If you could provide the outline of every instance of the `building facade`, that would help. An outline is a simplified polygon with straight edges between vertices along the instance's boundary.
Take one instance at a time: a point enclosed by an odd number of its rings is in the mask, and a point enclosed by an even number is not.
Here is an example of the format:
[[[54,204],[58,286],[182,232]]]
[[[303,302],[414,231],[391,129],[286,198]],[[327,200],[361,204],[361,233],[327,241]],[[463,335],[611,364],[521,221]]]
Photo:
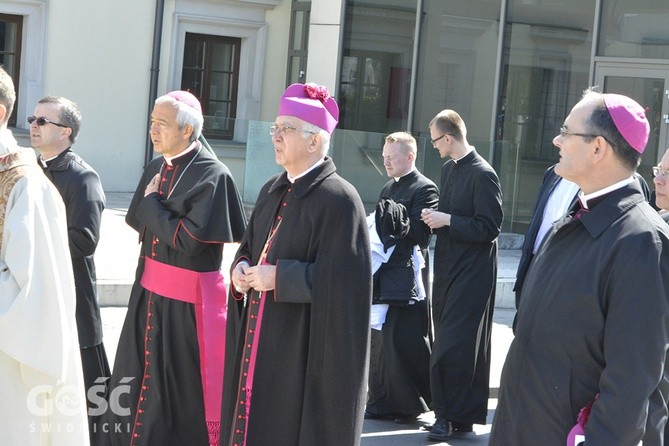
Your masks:
[[[639,172],[650,182],[650,172],[669,143],[669,3],[665,0],[298,0],[115,0],[11,0],[0,3],[0,61],[17,82],[18,102],[11,123],[17,134],[27,136],[27,119],[39,98],[48,94],[65,96],[79,103],[85,120],[76,149],[99,171],[106,191],[132,191],[152,150],[147,135],[149,113],[155,96],[177,88],[189,89],[201,98],[205,112],[205,135],[216,153],[228,164],[241,187],[244,200],[251,205],[266,177],[277,171],[267,127],[273,122],[282,90],[291,82],[317,82],[328,86],[341,106],[341,120],[330,151],[342,175],[356,186],[368,207],[372,207],[385,177],[381,155],[384,135],[406,129],[419,138],[419,168],[438,183],[441,161],[429,142],[428,122],[440,109],[455,108],[467,122],[469,140],[498,171],[504,192],[505,232],[524,233],[544,170],[558,159],[551,141],[585,88],[597,84],[603,91],[629,94],[646,107],[653,132]]]

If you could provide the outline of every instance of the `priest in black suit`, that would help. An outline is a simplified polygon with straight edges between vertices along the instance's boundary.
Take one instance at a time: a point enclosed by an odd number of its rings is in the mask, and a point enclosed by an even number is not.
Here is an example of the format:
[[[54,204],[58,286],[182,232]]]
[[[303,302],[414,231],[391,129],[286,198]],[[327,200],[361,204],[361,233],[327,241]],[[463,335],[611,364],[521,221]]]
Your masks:
[[[435,330],[435,337],[430,366],[433,407],[437,420],[428,435],[429,440],[447,441],[453,436],[469,436],[473,430],[473,424],[486,424],[489,382],[492,320],[495,296],[497,269],[497,240],[502,224],[502,196],[499,178],[494,170],[467,141],[465,123],[456,111],[444,110],[435,116],[429,126],[432,143],[442,158],[450,158],[442,166],[438,211],[426,211],[422,218],[436,233],[432,311]]]
[[[371,230],[376,230],[385,250],[392,250],[388,260],[374,273],[373,303],[385,313],[385,322],[380,327],[372,328],[371,343],[371,355],[366,418],[394,418],[397,423],[413,422],[417,416],[429,410],[431,399],[429,375],[430,344],[429,333],[429,312],[421,269],[431,236],[431,230],[421,219],[422,210],[436,208],[438,201],[438,190],[435,184],[416,169],[417,144],[413,136],[405,132],[396,132],[386,136],[383,151],[384,166],[390,179],[381,190],[375,216],[376,221]]]

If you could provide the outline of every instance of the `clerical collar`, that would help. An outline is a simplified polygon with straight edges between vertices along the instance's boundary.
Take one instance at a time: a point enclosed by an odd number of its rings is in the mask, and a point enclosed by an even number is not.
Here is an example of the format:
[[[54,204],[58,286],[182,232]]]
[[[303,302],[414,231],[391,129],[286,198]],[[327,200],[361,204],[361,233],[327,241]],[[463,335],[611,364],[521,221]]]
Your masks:
[[[182,156],[192,151],[197,145],[197,141],[194,141],[183,151],[171,157],[164,156],[165,163],[170,166],[172,165],[172,160],[173,160]]]
[[[393,177],[393,178],[395,182],[399,182],[401,178],[402,178],[408,175],[414,171],[416,169],[414,168],[410,170],[410,171],[403,175],[399,177]]]
[[[324,162],[324,158],[322,158],[319,160],[313,165],[305,171],[293,177],[287,174],[287,178],[290,183],[293,183],[298,179],[304,176],[313,170]]]
[[[585,195],[580,190],[579,195],[579,199],[584,209],[588,209],[588,202],[598,197],[600,197],[623,187],[630,184],[635,180],[633,176],[629,178],[621,181],[589,194]]]
[[[44,159],[42,154],[40,153],[37,158],[38,164],[44,169],[46,169],[51,163],[53,161],[57,158],[59,158],[62,154],[71,150],[71,146],[70,146],[54,156],[51,157],[47,159]]]
[[[461,160],[471,153],[474,148],[473,146],[468,146],[468,149],[466,153],[462,156],[457,159],[453,159],[453,160],[456,164]]]

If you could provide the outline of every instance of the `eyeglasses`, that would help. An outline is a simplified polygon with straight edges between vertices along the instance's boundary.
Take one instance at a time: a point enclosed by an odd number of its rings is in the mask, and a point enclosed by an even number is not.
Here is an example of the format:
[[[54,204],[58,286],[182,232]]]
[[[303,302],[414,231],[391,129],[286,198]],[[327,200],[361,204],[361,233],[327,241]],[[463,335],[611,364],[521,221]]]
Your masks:
[[[444,133],[444,134],[435,139],[431,139],[431,142],[434,147],[436,143],[447,135],[452,136],[453,136],[452,134],[448,133]]]
[[[585,138],[594,138],[603,135],[589,134],[583,133],[569,132],[564,126],[559,129],[561,130],[560,131],[559,136],[563,137],[572,136],[577,136]]]
[[[291,133],[297,130],[303,132],[313,134],[317,134],[314,132],[302,129],[298,129],[290,125],[286,124],[279,125],[274,124],[269,127],[269,132],[272,137],[276,134],[284,134]]]
[[[653,166],[652,169],[653,176],[656,178],[659,177],[667,178],[669,175],[669,170],[663,170],[658,166]]]
[[[60,127],[67,128],[68,128],[68,126],[58,123],[51,121],[44,117],[40,117],[30,116],[28,117],[27,118],[27,122],[31,125],[34,121],[38,126],[43,126],[47,124],[52,124]]]

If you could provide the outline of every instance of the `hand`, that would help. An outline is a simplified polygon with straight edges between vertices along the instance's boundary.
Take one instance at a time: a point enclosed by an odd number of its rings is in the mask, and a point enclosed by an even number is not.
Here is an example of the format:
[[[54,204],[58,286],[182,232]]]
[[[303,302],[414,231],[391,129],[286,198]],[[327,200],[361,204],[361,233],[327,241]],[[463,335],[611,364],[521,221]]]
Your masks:
[[[275,286],[276,272],[276,265],[257,265],[246,269],[246,279],[249,286],[257,291],[269,291],[274,290]]]
[[[432,229],[440,228],[446,226],[450,226],[451,220],[451,214],[446,213],[437,211],[433,209],[423,209],[421,213],[421,219],[426,225]]]
[[[234,288],[238,293],[245,294],[249,291],[251,287],[248,283],[246,275],[246,271],[249,267],[249,264],[245,262],[241,262],[236,265],[231,274],[231,278]]]
[[[159,187],[161,178],[160,173],[159,173],[154,176],[146,187],[145,190],[144,195],[145,197],[150,194],[159,191]]]

